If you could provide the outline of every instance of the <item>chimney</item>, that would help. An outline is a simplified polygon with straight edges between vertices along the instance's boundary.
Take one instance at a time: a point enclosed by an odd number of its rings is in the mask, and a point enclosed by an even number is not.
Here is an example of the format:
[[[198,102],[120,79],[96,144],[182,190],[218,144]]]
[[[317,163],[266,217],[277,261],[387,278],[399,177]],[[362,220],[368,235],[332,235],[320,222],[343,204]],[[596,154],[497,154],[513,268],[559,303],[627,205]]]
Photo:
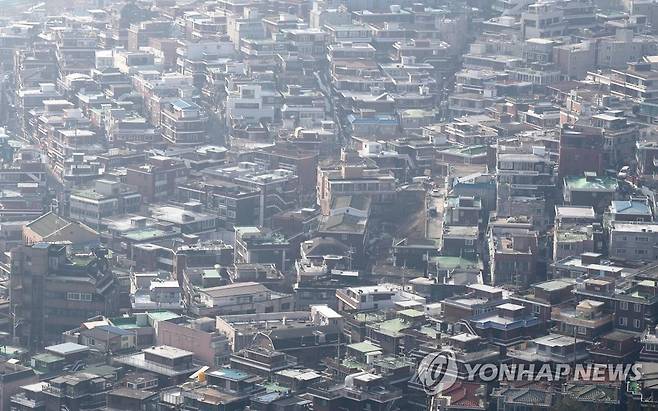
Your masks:
[[[590,264],[599,264],[601,263],[602,255],[597,253],[584,253],[582,254],[581,255],[581,264],[585,265],[585,264],[589,265]]]

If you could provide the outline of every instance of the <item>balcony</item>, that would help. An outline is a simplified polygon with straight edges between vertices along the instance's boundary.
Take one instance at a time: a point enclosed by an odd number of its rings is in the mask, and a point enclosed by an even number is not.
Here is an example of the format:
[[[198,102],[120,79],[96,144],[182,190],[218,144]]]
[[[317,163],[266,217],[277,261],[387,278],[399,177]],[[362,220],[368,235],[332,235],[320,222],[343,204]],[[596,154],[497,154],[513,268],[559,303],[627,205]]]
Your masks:
[[[558,322],[562,322],[569,325],[594,329],[601,327],[613,321],[613,316],[610,314],[602,314],[598,315],[593,318],[587,318],[579,317],[574,310],[564,310],[558,307],[553,309],[551,315],[551,320]]]
[[[20,405],[26,408],[33,409],[45,407],[45,400],[39,400],[39,401],[28,398],[25,394],[21,393],[12,396],[11,402],[14,404]]]
[[[369,400],[381,403],[390,402],[402,398],[401,391],[387,388],[388,387],[372,387],[369,391],[365,391],[349,388],[342,386],[331,386],[327,387],[321,386],[317,386],[308,389],[308,393],[313,396],[316,396],[324,399],[331,400],[337,399],[343,397],[352,399],[356,401],[364,401]]]
[[[336,291],[336,298],[342,301],[346,304],[356,309],[359,305],[359,301],[356,300],[352,297],[348,295],[346,291],[338,289]]]
[[[61,388],[50,385],[46,385],[42,390],[44,393],[48,393],[58,397],[62,397],[63,396],[63,392]]]

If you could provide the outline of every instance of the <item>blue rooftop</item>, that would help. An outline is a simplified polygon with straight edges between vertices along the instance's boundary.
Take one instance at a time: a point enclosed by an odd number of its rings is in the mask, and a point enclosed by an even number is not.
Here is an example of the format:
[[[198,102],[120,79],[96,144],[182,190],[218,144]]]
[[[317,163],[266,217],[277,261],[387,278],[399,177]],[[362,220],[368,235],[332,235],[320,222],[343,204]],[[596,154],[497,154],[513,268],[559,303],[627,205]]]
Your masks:
[[[268,393],[260,395],[255,397],[255,400],[264,403],[270,403],[279,399],[285,397],[285,394],[277,392],[270,392],[272,393]]]
[[[371,117],[358,117],[352,114],[347,116],[349,123],[354,124],[382,124],[382,125],[386,124],[393,125],[398,124],[398,120],[394,117],[389,115],[378,115]]]
[[[109,325],[102,325],[104,326],[99,326],[94,328],[96,329],[113,334],[122,336],[125,335],[132,335],[132,333],[131,332],[121,328],[115,326]]]
[[[175,101],[171,104],[176,108],[182,110],[186,110],[196,108],[198,107],[195,103],[189,102],[182,99],[179,99]]]
[[[651,216],[651,210],[649,206],[643,201],[624,200],[620,201],[611,201],[610,211],[614,214],[638,215],[642,215]]]
[[[252,376],[252,375],[246,372],[240,370],[228,368],[221,368],[211,372],[208,375],[229,379],[229,380],[240,381],[244,380]]]

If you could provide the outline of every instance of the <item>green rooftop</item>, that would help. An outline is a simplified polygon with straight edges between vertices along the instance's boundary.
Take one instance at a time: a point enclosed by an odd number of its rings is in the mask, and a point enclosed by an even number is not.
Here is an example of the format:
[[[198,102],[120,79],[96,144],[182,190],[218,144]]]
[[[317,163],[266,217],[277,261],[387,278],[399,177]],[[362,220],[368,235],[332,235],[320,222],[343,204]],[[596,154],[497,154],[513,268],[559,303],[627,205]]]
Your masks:
[[[147,228],[145,229],[134,230],[124,234],[124,237],[129,240],[136,241],[143,241],[147,240],[154,239],[166,236],[170,234],[162,230],[153,228]]]
[[[385,316],[381,313],[376,312],[373,312],[369,313],[359,313],[355,315],[355,319],[359,321],[368,323],[373,322],[379,321],[385,319]]]
[[[11,356],[16,356],[24,353],[27,352],[25,349],[8,345],[3,345],[0,349],[0,355]]]
[[[616,191],[618,188],[618,182],[615,178],[606,176],[602,177],[571,176],[571,177],[564,177],[565,186],[567,186],[569,190],[586,191]]]
[[[558,231],[557,234],[557,238],[559,241],[568,242],[584,241],[590,238],[589,234],[585,232],[579,231]]]
[[[118,318],[114,318],[110,319],[111,324],[116,327],[118,328],[125,329],[130,329],[141,328],[137,325],[135,317],[116,317]]]
[[[442,150],[440,152],[459,155],[468,156],[474,156],[479,155],[486,154],[488,146],[483,145],[474,145],[476,146],[460,147],[455,147]]]
[[[74,190],[72,193],[73,195],[84,198],[94,200],[99,200],[103,198],[104,198],[104,196],[97,192],[91,189],[88,189],[84,190]]]
[[[388,320],[382,322],[378,324],[379,328],[378,328],[380,332],[384,332],[385,334],[389,334],[393,336],[397,336],[401,331],[410,327],[409,323],[399,318]]]
[[[177,314],[169,311],[157,311],[155,312],[149,312],[148,315],[155,321],[166,321],[178,318],[181,316]]]
[[[420,117],[431,116],[435,114],[436,113],[432,110],[412,109],[406,109],[408,110],[404,110],[400,113],[405,117]]]
[[[122,369],[107,365],[96,365],[83,368],[85,373],[86,372],[105,377],[106,376],[110,376],[115,375]]]
[[[420,311],[413,309],[406,309],[398,312],[399,315],[401,315],[413,318],[419,318],[424,317],[424,313]]]
[[[42,354],[37,354],[32,357],[32,360],[37,361],[48,364],[65,361],[63,360],[65,359],[61,357],[50,353],[40,353]]]
[[[381,350],[381,348],[369,342],[365,341],[366,342],[362,342],[350,344],[347,347],[353,350],[357,351],[361,353],[367,353]]]
[[[72,263],[77,266],[86,266],[94,260],[96,259],[96,257],[92,255],[74,255],[69,258]]]
[[[418,330],[422,333],[432,338],[436,338],[438,337],[440,333],[435,329],[431,327],[427,326],[423,326]]]
[[[386,369],[393,370],[404,367],[410,367],[414,365],[413,361],[407,358],[399,356],[393,355],[388,355],[380,358],[375,359],[373,363],[382,368]]]
[[[478,257],[476,260],[474,260],[464,257],[448,256],[435,256],[430,258],[431,264],[437,266],[437,268],[452,270],[460,268],[482,268],[482,264]]]
[[[208,270],[203,270],[203,277],[206,278],[221,278],[219,270],[215,269],[206,269]]]
[[[460,199],[464,200],[464,203],[466,202],[466,196],[461,197],[459,196],[455,196],[451,195],[446,198],[446,202],[447,206],[452,207],[468,207],[481,208],[481,199],[478,197],[471,197],[472,204],[468,205],[464,204],[461,203]]]
[[[346,358],[342,360],[341,364],[346,367],[353,369],[365,369],[366,365],[352,358]]]
[[[628,391],[634,394],[638,394],[641,393],[641,387],[639,383],[635,381],[631,381],[628,385]]]
[[[268,393],[275,392],[285,393],[290,392],[290,389],[277,383],[273,382],[267,382],[263,384],[263,385]]]

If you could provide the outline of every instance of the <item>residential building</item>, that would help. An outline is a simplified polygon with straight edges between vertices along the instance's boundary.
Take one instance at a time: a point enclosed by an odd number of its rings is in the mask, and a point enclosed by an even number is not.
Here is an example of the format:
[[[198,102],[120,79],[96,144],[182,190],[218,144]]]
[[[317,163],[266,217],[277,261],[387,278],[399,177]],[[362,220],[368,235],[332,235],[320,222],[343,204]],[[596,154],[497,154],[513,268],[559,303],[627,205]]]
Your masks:
[[[530,149],[530,154],[527,149],[499,145],[497,153],[496,174],[498,200],[496,210],[499,217],[526,215],[530,218],[535,226],[544,227],[548,225],[547,206],[545,201],[549,199],[550,191],[555,188],[556,183],[555,176],[556,172],[554,162],[550,157],[550,153],[542,147],[535,146]],[[525,210],[521,208],[523,203],[527,203]],[[528,210],[527,214],[523,212]]]
[[[581,206],[593,206],[597,213],[603,213],[615,197],[618,187],[618,183],[616,179],[612,177],[597,177],[595,173],[586,172],[584,176],[570,176],[564,178],[563,193],[564,200],[566,204]]]
[[[88,226],[77,221],[69,221],[59,216],[52,212],[49,212],[34,220],[25,225],[22,230],[22,237],[24,245],[29,245],[41,242],[70,242],[72,249],[89,251],[92,248],[100,245],[100,240],[99,233],[95,231]]]
[[[68,199],[69,205],[69,217],[74,220],[78,221],[93,227],[100,229],[102,225],[102,220],[118,215],[136,212],[140,209],[142,202],[142,195],[134,188],[128,185],[110,180],[99,179],[95,181],[94,188],[75,190],[71,192]]]
[[[360,165],[343,164],[337,167],[326,168],[320,167],[318,170],[318,179],[316,187],[317,193],[317,203],[321,208],[324,214],[328,213],[334,195],[344,195],[361,194],[370,196],[372,199],[373,208],[383,207],[388,204],[391,204],[395,197],[395,182],[393,177],[390,172],[378,169],[370,169]]]
[[[309,311],[290,311],[278,313],[248,314],[222,316],[217,318],[217,329],[227,336],[232,350],[236,352],[251,346],[257,334],[267,332],[276,350],[294,356],[300,364],[317,365],[322,357],[333,355],[339,340],[343,325],[343,317],[325,305],[312,305]]]
[[[78,254],[67,256],[66,245],[42,243],[37,243],[29,246],[22,246],[12,250],[10,258],[12,275],[10,285],[12,290],[11,305],[15,315],[16,335],[24,345],[34,347],[58,337],[62,332],[78,326],[87,319],[99,313],[114,315],[119,312],[121,302],[119,298],[119,284],[103,250],[99,249],[93,254]]]
[[[504,303],[493,307],[494,311],[486,312],[472,317],[468,320],[478,334],[493,344],[499,346],[508,348],[519,342],[540,334],[541,324],[537,317],[527,311],[525,306],[512,303]]]
[[[218,329],[213,318],[205,317],[201,317],[196,319],[188,318],[180,318],[173,321],[159,321],[155,324],[156,330],[156,341],[157,345],[165,345],[192,352],[195,358],[205,364],[210,364],[216,366],[227,363],[231,352],[230,340],[225,335],[222,330]]]
[[[194,288],[194,302],[190,308],[191,312],[198,315],[215,315],[220,314],[225,315],[251,313],[264,313],[271,312],[288,311],[294,308],[294,300],[291,296],[273,291],[261,284],[253,282],[242,282],[229,285],[205,288]]]
[[[38,378],[33,369],[13,362],[2,362],[0,366],[2,369],[2,376],[0,379],[0,403],[3,409],[10,409],[10,404],[11,398],[21,392],[21,387],[37,383]]]
[[[298,204],[300,198],[299,179],[295,173],[287,169],[281,168],[269,170],[260,165],[250,162],[241,162],[234,166],[203,170],[203,174],[207,175],[216,180],[235,184],[244,190],[259,190],[259,199],[258,226],[265,226],[276,213],[292,209]]]
[[[48,409],[86,409],[105,406],[107,392],[111,390],[112,381],[95,374],[84,372],[77,372],[72,374],[60,376],[49,380],[47,385],[43,387],[43,392]]]
[[[196,145],[200,145],[208,140],[208,116],[203,109],[195,103],[179,99],[164,107],[161,116],[162,137],[170,144],[177,146]]]
[[[538,233],[527,224],[512,224],[495,225],[490,227],[488,238],[491,281],[493,285],[504,285],[525,288],[536,281],[537,267]]]
[[[446,197],[445,214],[444,221],[446,225],[463,226],[477,226],[481,223],[482,209],[482,205],[479,198],[462,196],[454,197]]]
[[[216,215],[207,213],[201,211],[201,204],[197,202],[190,202],[180,205],[169,204],[151,206],[149,210],[152,218],[166,224],[170,224],[176,228],[178,232],[185,234],[196,234],[211,233],[216,231],[218,226],[218,220]]]
[[[364,310],[379,310],[393,308],[398,301],[413,301],[422,303],[426,300],[424,298],[406,291],[400,286],[389,284],[381,284],[381,285],[357,287],[352,287],[336,290],[336,296],[338,300],[339,311]]]
[[[234,264],[246,264],[265,263],[274,264],[279,270],[286,271],[290,264],[290,257],[285,254],[290,251],[290,243],[284,237],[279,234],[255,227],[235,227],[235,241]]]
[[[257,124],[262,121],[270,122],[274,120],[275,112],[275,108],[272,100],[273,92],[269,90],[264,90],[261,85],[253,84],[242,84],[237,86],[237,90],[228,94],[226,102],[226,112],[227,126],[232,119],[243,119]]]
[[[140,352],[135,354],[130,354],[114,357],[113,361],[122,366],[132,370],[147,371],[158,375],[159,385],[165,386],[182,382],[188,379],[191,374],[198,370],[199,367],[195,365],[193,359],[195,353],[169,346],[155,346],[144,349]]]
[[[612,221],[610,229],[610,236],[608,245],[609,257],[616,258],[623,260],[634,261],[652,262],[658,260],[658,228],[658,223],[642,223],[622,222]]]
[[[598,128],[578,125],[572,125],[564,124],[560,131],[560,159],[558,167],[558,175],[559,177],[584,175],[585,172],[593,172],[597,174],[603,173],[604,163],[603,150],[605,141],[602,130]]]
[[[148,158],[147,163],[139,166],[129,166],[126,170],[126,183],[137,188],[145,201],[150,202],[164,201],[171,200],[174,196],[177,186],[185,182],[189,173],[189,169],[182,160],[168,157],[155,155]]]

